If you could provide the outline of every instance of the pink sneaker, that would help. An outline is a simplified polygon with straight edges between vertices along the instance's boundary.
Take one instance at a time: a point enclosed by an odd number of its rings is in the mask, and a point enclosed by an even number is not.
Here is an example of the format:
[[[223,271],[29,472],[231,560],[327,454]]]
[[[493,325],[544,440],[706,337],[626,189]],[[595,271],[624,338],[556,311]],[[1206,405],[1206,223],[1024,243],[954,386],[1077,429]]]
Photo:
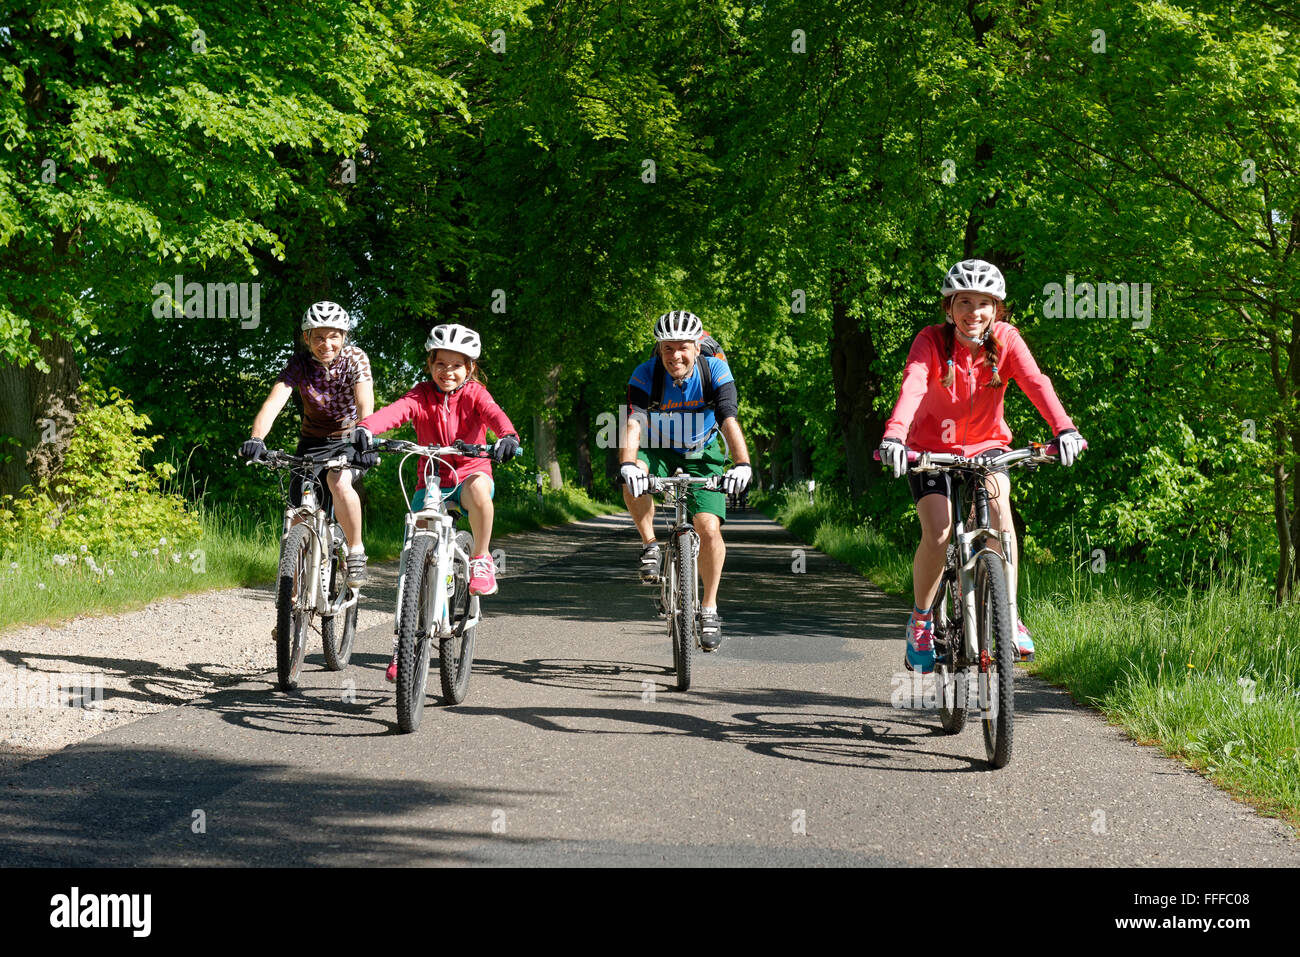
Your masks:
[[[386,680],[391,683],[395,683],[397,675],[398,653],[394,650],[392,659],[386,671]]]
[[[481,555],[471,558],[470,563],[471,577],[469,583],[469,590],[472,595],[491,595],[497,593],[498,587],[496,583],[494,561],[490,555]]]
[[[1023,621],[1018,620],[1015,641],[1020,659],[1024,661],[1033,661],[1035,653],[1034,645],[1029,632]]]
[[[909,619],[907,630],[907,645],[904,664],[908,671],[918,670],[923,674],[932,673],[935,661],[935,654],[933,648],[933,623],[929,620],[918,622],[914,619]]]

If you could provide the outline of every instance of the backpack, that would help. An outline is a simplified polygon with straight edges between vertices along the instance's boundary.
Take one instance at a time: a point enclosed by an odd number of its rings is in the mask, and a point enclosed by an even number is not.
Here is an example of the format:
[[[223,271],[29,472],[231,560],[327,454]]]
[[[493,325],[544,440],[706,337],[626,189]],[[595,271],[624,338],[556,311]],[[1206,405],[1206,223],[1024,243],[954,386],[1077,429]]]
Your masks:
[[[714,399],[714,386],[710,364],[701,360],[706,356],[712,356],[727,361],[720,342],[706,332],[699,342],[700,352],[696,363],[700,370],[703,398],[706,406],[712,406]],[[654,359],[649,411],[659,411],[665,390],[666,371],[655,347],[651,352]]]

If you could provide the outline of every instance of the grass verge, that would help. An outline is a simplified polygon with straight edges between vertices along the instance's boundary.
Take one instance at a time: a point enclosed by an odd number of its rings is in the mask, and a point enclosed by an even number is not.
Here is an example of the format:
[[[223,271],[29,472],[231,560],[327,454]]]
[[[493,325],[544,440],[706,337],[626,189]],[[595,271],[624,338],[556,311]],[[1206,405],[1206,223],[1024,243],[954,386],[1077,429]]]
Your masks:
[[[0,632],[20,625],[59,622],[79,615],[116,613],[137,609],[154,600],[216,589],[264,584],[273,580],[278,563],[279,525],[229,509],[199,509],[203,533],[197,541],[124,543],[111,554],[94,555],[88,551],[64,554],[23,541],[0,545]],[[620,511],[622,507],[593,500],[580,490],[566,488],[547,492],[540,506],[535,498],[496,502],[494,539],[515,532],[563,524],[570,521]],[[375,560],[391,560],[400,553],[403,530],[403,516],[396,515],[371,522],[365,531],[368,554]]]

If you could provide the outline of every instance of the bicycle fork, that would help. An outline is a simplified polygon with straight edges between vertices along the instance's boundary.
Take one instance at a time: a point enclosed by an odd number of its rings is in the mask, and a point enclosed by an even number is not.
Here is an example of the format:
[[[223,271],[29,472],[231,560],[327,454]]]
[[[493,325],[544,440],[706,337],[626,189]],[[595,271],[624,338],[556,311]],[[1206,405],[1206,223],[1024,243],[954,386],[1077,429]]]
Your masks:
[[[1012,559],[1012,534],[992,529],[978,529],[968,533],[963,531],[960,535],[960,554],[968,556],[957,572],[961,587],[963,608],[963,626],[966,657],[968,661],[977,661],[979,656],[975,602],[975,566],[981,554],[990,553],[1002,563],[1008,592],[1008,601],[1013,629],[1018,620],[1016,567]],[[1000,555],[986,544],[976,549],[974,543],[977,538],[988,538],[996,535],[1003,551]]]

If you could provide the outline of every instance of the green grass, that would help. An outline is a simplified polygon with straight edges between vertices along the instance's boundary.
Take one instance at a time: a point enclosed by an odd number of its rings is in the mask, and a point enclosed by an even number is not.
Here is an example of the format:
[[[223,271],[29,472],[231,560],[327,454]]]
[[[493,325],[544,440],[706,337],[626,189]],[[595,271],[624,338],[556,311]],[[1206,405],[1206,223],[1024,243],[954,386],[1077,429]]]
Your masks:
[[[1145,585],[1113,568],[1101,575],[1059,563],[1029,564],[1021,566],[1020,614],[1033,631],[1037,656],[1029,670],[1068,690],[1077,701],[1093,706],[1140,741],[1154,745],[1201,772],[1235,796],[1300,828],[1300,601],[1276,607],[1267,584],[1247,566],[1219,579],[1203,573],[1201,582],[1176,595]],[[889,543],[878,530],[854,521],[843,497],[819,488],[817,505],[809,505],[805,493],[788,492],[757,501],[760,507],[813,546],[851,565],[889,593],[910,598],[912,548]],[[1189,558],[1188,569],[1201,567]]]
[[[60,563],[54,550],[24,541],[4,544],[0,559],[0,631],[21,625],[57,622],[79,615],[115,613],[137,609],[157,599],[216,589],[271,583],[278,561],[279,521],[259,520],[232,509],[199,508],[203,531],[199,541],[179,545],[174,542],[123,543],[113,556],[75,552],[70,561]],[[620,511],[621,507],[593,500],[580,490],[568,488],[547,492],[540,507],[534,497],[496,503],[493,538],[516,532],[561,524],[578,519]],[[400,553],[403,525],[402,514],[390,514],[368,524],[366,531],[367,551],[374,560],[390,560]]]
[[[911,553],[902,551],[869,524],[852,522],[844,517],[848,510],[846,497],[833,488],[818,488],[814,503],[809,504],[806,491],[792,490],[775,494],[751,493],[751,500],[762,511],[818,550],[853,567],[888,594],[905,595],[911,592]]]

